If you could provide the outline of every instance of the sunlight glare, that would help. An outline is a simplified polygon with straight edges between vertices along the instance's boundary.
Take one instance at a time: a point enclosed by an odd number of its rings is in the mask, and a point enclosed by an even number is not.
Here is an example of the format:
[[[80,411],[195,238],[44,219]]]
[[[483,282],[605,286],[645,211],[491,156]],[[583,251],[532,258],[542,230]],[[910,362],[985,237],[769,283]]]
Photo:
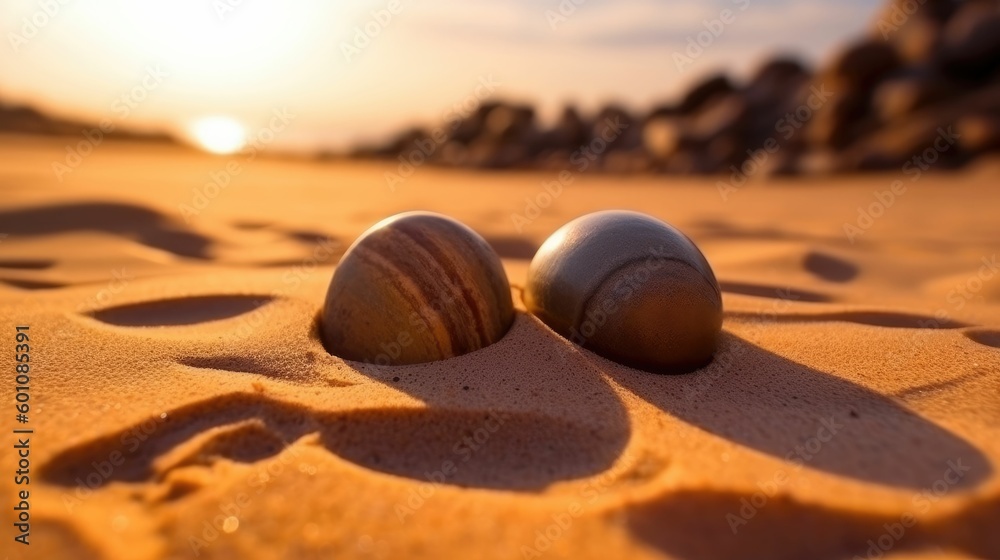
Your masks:
[[[233,118],[218,116],[220,117],[208,117],[200,119],[191,125],[190,132],[196,144],[206,151],[217,154],[230,154],[238,151],[244,147],[246,142],[246,128],[239,122]]]

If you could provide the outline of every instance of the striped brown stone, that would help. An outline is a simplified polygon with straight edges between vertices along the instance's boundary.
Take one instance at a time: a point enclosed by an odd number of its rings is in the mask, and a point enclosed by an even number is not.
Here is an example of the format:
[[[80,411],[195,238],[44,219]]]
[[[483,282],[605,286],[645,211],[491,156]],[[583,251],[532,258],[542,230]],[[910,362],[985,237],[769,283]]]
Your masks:
[[[364,233],[345,254],[336,270],[328,291],[322,318],[321,331],[325,345],[331,353],[347,359],[387,365],[413,364],[449,358],[480,349],[501,339],[513,321],[513,307],[509,284],[499,258],[486,241],[466,226],[446,216],[424,212],[409,212],[383,220]]]

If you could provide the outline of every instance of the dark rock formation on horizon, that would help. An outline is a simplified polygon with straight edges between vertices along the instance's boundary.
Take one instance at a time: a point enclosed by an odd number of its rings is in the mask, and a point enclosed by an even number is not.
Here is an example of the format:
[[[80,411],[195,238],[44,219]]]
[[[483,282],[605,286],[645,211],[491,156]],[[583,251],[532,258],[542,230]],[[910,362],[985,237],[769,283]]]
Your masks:
[[[7,105],[0,102],[0,133],[9,133],[52,136],[78,136],[83,132],[96,128],[100,124],[69,120],[49,116],[33,108],[26,106]],[[171,143],[176,144],[176,140],[166,133],[140,132],[127,130],[117,126],[112,131],[102,133],[104,137],[133,141]]]
[[[958,167],[984,154],[1000,151],[1000,0],[890,0],[865,36],[845,46],[822,67],[813,71],[791,57],[775,58],[758,69],[746,83],[737,83],[724,75],[707,76],[675,102],[654,107],[644,115],[610,104],[593,115],[582,115],[573,107],[566,107],[556,122],[546,127],[537,122],[533,107],[497,101],[485,102],[471,114],[430,130],[410,129],[384,146],[356,150],[354,157],[389,158],[416,165],[426,162],[456,167],[566,169],[580,171],[692,173],[736,175],[806,173],[900,169],[909,164],[939,168]]]

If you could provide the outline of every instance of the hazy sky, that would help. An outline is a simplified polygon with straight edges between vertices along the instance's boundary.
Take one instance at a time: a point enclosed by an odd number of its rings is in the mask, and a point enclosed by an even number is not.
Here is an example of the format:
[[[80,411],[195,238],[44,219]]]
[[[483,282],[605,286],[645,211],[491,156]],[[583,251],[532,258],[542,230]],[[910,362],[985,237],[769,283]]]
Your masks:
[[[723,68],[744,76],[771,53],[797,53],[808,61],[823,60],[839,42],[864,32],[880,2],[855,0],[392,0],[6,0],[0,6],[0,99],[29,102],[68,116],[111,119],[125,127],[164,127],[183,135],[200,117],[223,116],[236,118],[252,130],[268,125],[275,110],[293,116],[273,144],[280,148],[323,145],[339,146],[348,141],[377,138],[410,122],[431,123],[444,119],[447,111],[484,93],[489,82],[496,96],[536,103],[548,114],[570,100],[589,110],[610,99],[638,109],[672,98],[698,77]],[[677,59],[700,32],[705,51],[678,69]]]

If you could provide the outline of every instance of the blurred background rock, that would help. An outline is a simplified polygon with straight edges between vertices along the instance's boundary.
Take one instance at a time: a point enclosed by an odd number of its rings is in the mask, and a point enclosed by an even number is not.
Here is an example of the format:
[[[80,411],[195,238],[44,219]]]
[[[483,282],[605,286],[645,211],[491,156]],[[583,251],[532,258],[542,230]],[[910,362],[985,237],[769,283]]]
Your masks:
[[[877,13],[866,34],[843,46],[816,69],[792,55],[773,57],[748,74],[741,68],[733,68],[743,79],[720,73],[704,77],[675,99],[639,110],[614,102],[588,112],[567,104],[554,119],[540,120],[541,110],[529,104],[492,97],[429,127],[407,127],[389,139],[349,149],[323,149],[321,157],[333,159],[348,157],[398,161],[412,166],[426,164],[464,168],[569,170],[579,172],[753,175],[822,173],[898,169],[932,148],[935,168],[955,168],[1000,149],[1000,0],[891,0]],[[77,119],[51,118],[33,107],[0,105],[0,132],[77,136],[97,125]],[[173,141],[167,133],[134,131],[120,126],[109,136],[132,140]],[[593,80],[602,80],[595,67]]]
[[[943,137],[948,149],[937,149],[935,167],[956,168],[983,154],[1000,150],[1000,2],[993,0],[891,0],[873,23],[869,34],[843,47],[824,67],[812,69],[792,57],[775,58],[761,66],[744,84],[723,75],[709,76],[672,103],[658,105],[641,115],[617,105],[608,105],[591,115],[582,115],[575,107],[567,106],[553,126],[540,125],[531,107],[497,100],[481,106],[475,113],[447,128],[446,136],[434,150],[424,150],[429,133],[410,129],[385,145],[355,149],[352,156],[411,160],[418,152],[432,163],[457,167],[565,169],[583,171],[724,174],[789,174],[898,169]],[[623,132],[609,141],[608,120],[624,124]]]

